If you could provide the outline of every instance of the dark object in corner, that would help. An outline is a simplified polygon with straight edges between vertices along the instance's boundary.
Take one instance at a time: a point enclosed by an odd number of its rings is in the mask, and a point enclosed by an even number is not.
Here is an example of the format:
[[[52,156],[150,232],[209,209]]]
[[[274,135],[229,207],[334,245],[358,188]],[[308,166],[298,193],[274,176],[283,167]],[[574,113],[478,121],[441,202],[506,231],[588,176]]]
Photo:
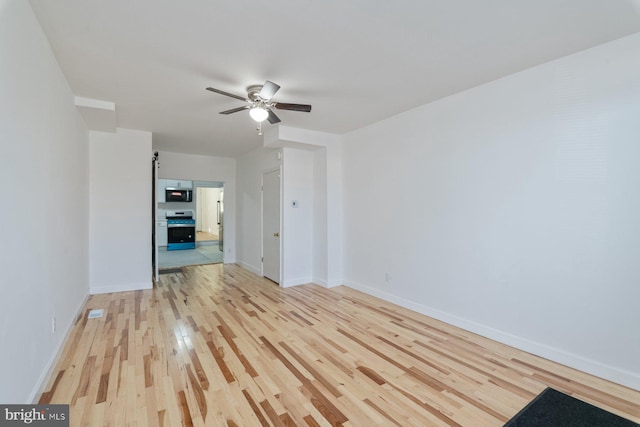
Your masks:
[[[172,268],[164,269],[159,270],[159,274],[167,274],[182,273],[182,268],[180,267],[176,268]]]
[[[587,403],[548,387],[504,425],[504,427],[640,427],[640,425],[631,421]]]

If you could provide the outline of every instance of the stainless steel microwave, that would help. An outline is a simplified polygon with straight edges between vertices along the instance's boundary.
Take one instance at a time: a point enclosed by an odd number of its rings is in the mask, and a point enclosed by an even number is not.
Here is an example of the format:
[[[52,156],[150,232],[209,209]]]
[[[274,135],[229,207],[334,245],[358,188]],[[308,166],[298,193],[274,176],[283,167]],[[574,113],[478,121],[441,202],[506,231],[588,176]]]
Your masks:
[[[166,198],[165,199],[166,202],[192,202],[192,190],[183,189],[177,188],[165,188],[165,194]]]

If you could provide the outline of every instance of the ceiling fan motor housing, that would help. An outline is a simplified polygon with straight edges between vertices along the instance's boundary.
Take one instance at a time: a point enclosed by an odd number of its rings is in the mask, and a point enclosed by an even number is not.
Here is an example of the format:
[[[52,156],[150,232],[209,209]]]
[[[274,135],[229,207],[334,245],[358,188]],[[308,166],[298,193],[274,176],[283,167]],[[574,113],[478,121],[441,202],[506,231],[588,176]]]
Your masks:
[[[263,87],[263,85],[252,85],[247,87],[247,95],[250,100],[255,102],[261,99],[259,95]]]

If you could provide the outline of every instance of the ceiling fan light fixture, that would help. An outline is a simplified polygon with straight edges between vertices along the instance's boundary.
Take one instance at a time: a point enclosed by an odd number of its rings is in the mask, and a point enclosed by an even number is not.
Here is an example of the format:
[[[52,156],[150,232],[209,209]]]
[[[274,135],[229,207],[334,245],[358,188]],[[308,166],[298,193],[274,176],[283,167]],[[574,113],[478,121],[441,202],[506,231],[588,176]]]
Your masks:
[[[260,135],[261,130],[261,123],[266,120],[273,125],[281,122],[280,118],[276,115],[273,109],[303,112],[310,112],[312,105],[276,102],[271,101],[272,98],[281,87],[273,82],[267,80],[264,85],[254,85],[247,87],[247,98],[207,86],[206,90],[247,102],[244,106],[222,111],[218,114],[226,115],[242,111],[249,110],[250,117],[258,124],[257,129]]]
[[[252,119],[256,121],[257,122],[262,122],[267,119],[267,118],[269,114],[267,110],[263,107],[261,106],[257,106],[250,109],[249,113]]]

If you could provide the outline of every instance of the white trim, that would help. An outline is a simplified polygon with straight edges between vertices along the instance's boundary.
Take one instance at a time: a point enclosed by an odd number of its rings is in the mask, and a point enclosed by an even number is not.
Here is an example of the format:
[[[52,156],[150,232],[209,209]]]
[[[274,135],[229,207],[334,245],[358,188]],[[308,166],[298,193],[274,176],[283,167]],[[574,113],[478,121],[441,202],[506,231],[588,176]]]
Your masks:
[[[328,282],[324,279],[314,278],[312,279],[312,283],[316,284],[323,287],[328,288],[327,283]]]
[[[329,280],[329,281],[325,279],[314,278],[311,282],[329,289],[338,286],[342,285],[342,281],[340,280]]]
[[[556,362],[631,388],[640,391],[640,374],[625,370],[577,355],[548,345],[533,341],[456,316],[412,301],[375,288],[345,279],[344,285],[357,290],[414,311],[496,341]]]
[[[153,281],[147,281],[149,282],[130,283],[115,285],[91,286],[89,290],[91,295],[108,293],[119,292],[133,291],[140,290],[152,289],[153,285]]]
[[[340,279],[333,279],[328,281],[326,286],[327,288],[331,288],[343,285],[343,281]]]
[[[279,194],[280,200],[279,207],[280,205],[279,214],[279,252],[279,260],[280,264],[279,279],[279,284],[283,283],[284,279],[285,271],[285,264],[284,237],[285,233],[284,226],[284,179],[285,175],[284,160],[284,150],[282,150],[282,158],[280,166],[278,168],[280,178],[279,181]]]
[[[111,111],[115,112],[116,108],[115,103],[107,101],[99,100],[89,98],[74,96],[74,102],[75,106],[80,107],[92,108],[104,110]]]
[[[261,188],[260,195],[261,199],[260,206],[260,230],[261,252],[261,260],[259,272],[255,273],[264,278],[264,261],[263,263],[264,255],[264,176],[269,173],[275,172],[279,172],[279,195],[280,199],[279,204],[280,207],[279,212],[279,237],[280,235],[279,244],[279,272],[278,285],[283,282],[282,278],[284,269],[283,262],[283,184],[283,170],[282,165],[276,166],[278,167],[263,169],[261,176]]]
[[[281,285],[283,288],[295,286],[304,284],[313,283],[313,279],[310,277],[302,277],[304,278],[291,279],[284,281]]]
[[[71,319],[60,339],[56,345],[55,349],[52,353],[50,358],[37,381],[27,400],[33,404],[37,404],[41,396],[45,391],[52,374],[62,355],[62,352],[67,341],[70,333],[78,318],[82,314],[89,297],[88,288],[87,293],[77,308],[75,314]]]

